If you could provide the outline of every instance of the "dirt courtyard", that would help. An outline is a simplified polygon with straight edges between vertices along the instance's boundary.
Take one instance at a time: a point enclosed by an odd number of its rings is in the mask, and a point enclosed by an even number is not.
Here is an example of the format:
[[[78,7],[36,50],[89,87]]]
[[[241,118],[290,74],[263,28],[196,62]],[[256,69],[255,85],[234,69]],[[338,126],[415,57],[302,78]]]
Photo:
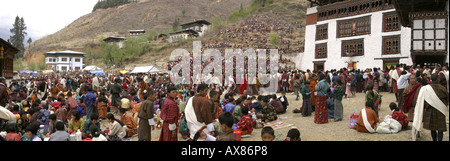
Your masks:
[[[302,141],[412,141],[411,130],[403,130],[395,134],[382,134],[376,133],[372,134],[368,133],[361,133],[349,128],[349,118],[355,107],[359,112],[364,106],[364,93],[358,93],[353,97],[348,99],[344,97],[342,101],[343,104],[344,120],[336,122],[332,118],[325,124],[314,124],[314,111],[311,116],[305,117],[301,116],[301,113],[293,113],[293,110],[300,107],[302,103],[302,99],[295,101],[295,96],[290,93],[286,94],[286,96],[289,100],[289,105],[286,113],[278,115],[278,120],[282,122],[293,124],[292,126],[276,129],[275,130],[275,135],[278,140],[285,140],[288,131],[293,127],[298,128],[301,134]],[[393,93],[381,92],[382,98],[382,102],[379,109],[380,123],[381,123],[386,115],[391,114],[388,104],[391,102],[395,102],[395,96]],[[254,129],[250,137],[246,138],[242,138],[242,141],[261,141],[261,129]],[[430,131],[422,128],[421,136],[417,141],[432,141]],[[152,131],[152,141],[158,141],[161,131],[156,129]],[[444,134],[443,141],[449,141],[448,129]],[[108,126],[108,124],[105,119],[102,123],[102,131]],[[178,133],[178,141],[186,141]],[[132,137],[130,141],[138,141],[137,137]],[[408,123],[411,127],[412,122]]]

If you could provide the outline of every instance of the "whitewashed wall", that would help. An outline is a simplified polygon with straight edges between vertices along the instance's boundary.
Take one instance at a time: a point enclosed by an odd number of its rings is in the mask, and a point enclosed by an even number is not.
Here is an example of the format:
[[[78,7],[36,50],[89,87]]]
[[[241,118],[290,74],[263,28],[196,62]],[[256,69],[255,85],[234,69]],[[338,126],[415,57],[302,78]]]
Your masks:
[[[357,68],[360,69],[371,68],[376,67],[383,68],[383,60],[379,58],[389,58],[408,57],[399,59],[399,63],[403,63],[408,65],[412,65],[412,61],[410,53],[411,39],[411,29],[409,28],[401,27],[401,31],[386,32],[382,32],[383,13],[395,11],[394,9],[379,11],[353,16],[320,21],[315,25],[307,25],[305,32],[305,51],[303,56],[299,56],[301,62],[296,66],[303,70],[309,69],[313,70],[314,66],[313,61],[325,61],[325,70],[335,69],[339,69],[347,66],[347,63],[351,58],[353,62],[357,62]],[[336,37],[337,25],[337,21],[367,16],[371,15],[371,30],[370,34],[364,35],[339,38]],[[342,40],[348,40],[359,39],[364,38],[364,56],[346,57],[342,57],[341,48]],[[382,55],[382,36],[400,35],[401,35],[400,46],[401,54]],[[328,39],[324,40],[315,41],[316,25],[328,24]],[[315,44],[326,43],[327,43],[327,59],[315,59]],[[317,12],[317,7],[307,8],[307,14],[312,14]]]

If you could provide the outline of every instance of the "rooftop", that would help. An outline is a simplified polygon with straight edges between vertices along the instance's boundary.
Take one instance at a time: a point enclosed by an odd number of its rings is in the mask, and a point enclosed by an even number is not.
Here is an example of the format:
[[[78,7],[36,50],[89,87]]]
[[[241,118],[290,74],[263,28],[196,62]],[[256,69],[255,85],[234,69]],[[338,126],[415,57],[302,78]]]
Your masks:
[[[59,55],[78,55],[82,56],[86,55],[86,53],[73,51],[67,50],[65,51],[53,51],[44,53],[45,56],[49,56],[50,55],[54,56]]]

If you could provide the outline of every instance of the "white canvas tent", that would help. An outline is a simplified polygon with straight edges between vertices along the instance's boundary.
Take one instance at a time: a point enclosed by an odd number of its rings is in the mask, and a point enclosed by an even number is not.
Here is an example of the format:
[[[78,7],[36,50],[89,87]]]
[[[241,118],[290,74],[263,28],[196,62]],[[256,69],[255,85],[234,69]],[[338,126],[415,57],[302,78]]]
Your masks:
[[[94,65],[90,66],[87,66],[82,70],[87,71],[103,71],[103,69]]]
[[[135,67],[131,73],[147,73],[149,72],[153,74],[153,73],[157,73],[161,72],[160,70],[153,66],[142,66],[140,67]]]

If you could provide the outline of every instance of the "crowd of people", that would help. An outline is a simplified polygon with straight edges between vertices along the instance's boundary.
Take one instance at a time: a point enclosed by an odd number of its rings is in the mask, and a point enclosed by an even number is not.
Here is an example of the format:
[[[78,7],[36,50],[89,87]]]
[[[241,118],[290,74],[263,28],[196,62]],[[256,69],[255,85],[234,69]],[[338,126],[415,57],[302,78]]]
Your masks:
[[[386,71],[376,68],[362,70],[349,68],[326,71],[281,70],[275,75],[278,87],[275,93],[261,93],[260,89],[267,86],[260,83],[257,77],[252,83],[246,81],[242,84],[236,84],[236,77],[214,84],[207,84],[203,81],[198,84],[172,84],[168,74],[131,74],[109,73],[101,76],[84,72],[53,73],[45,75],[21,75],[22,80],[6,83],[6,78],[0,77],[0,106],[14,114],[14,118],[2,118],[0,131],[7,131],[0,134],[1,140],[16,141],[38,141],[42,140],[55,141],[83,140],[88,141],[113,141],[128,140],[136,136],[140,142],[151,140],[151,130],[160,129],[159,141],[177,141],[179,135],[188,140],[224,140],[238,140],[242,137],[252,136],[253,129],[262,128],[261,140],[273,140],[273,129],[264,126],[264,124],[278,119],[279,115],[285,113],[290,102],[302,100],[301,106],[293,111],[305,117],[314,115],[314,123],[319,124],[328,123],[329,118],[339,122],[344,119],[342,99],[353,99],[356,93],[365,93],[365,107],[360,113],[354,129],[360,132],[374,132],[380,120],[378,110],[382,100],[381,92],[395,93],[397,101],[390,104],[393,113],[388,117],[401,123],[403,130],[419,130],[416,116],[423,115],[424,128],[431,131],[433,140],[442,140],[443,132],[447,130],[445,114],[440,111],[448,105],[448,66],[435,66],[433,70],[427,67],[409,66],[399,64]],[[300,133],[298,129],[291,129],[285,140],[300,140]],[[286,94],[296,95],[296,100],[288,100]],[[437,98],[423,97],[434,92]],[[442,104],[430,103],[430,99],[443,102]],[[102,128],[101,121],[106,121],[108,126]],[[211,73],[208,77],[217,77]],[[412,129],[408,122],[413,122]],[[414,107],[422,107],[416,111]],[[421,94],[422,90],[428,93]]]

